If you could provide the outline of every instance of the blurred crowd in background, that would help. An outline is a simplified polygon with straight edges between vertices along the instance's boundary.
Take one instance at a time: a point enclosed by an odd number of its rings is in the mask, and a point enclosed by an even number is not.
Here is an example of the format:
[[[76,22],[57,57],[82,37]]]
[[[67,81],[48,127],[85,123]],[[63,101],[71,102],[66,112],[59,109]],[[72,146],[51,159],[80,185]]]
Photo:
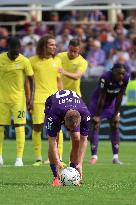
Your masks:
[[[56,38],[57,49],[57,53],[60,52],[67,51],[69,42],[73,38],[79,38],[82,43],[82,47],[81,54],[88,62],[88,68],[85,74],[84,73],[84,78],[89,78],[93,76],[99,77],[104,71],[110,70],[113,64],[117,62],[125,64],[127,67],[128,71],[136,71],[136,11],[133,11],[128,15],[125,16],[121,11],[117,15],[117,23],[113,25],[108,21],[105,13],[98,10],[86,12],[84,15],[80,15],[80,11],[72,11],[60,18],[59,12],[54,11],[50,13],[50,18],[51,24],[46,24],[46,22],[37,22],[35,17],[31,22],[26,21],[24,24],[23,29],[16,31],[16,36],[20,38],[21,43],[22,47],[22,54],[28,57],[35,55],[36,49],[36,44],[40,37],[48,33],[53,34]],[[2,26],[0,29],[0,53],[7,50],[7,42],[6,40],[10,34],[10,31],[6,27]]]

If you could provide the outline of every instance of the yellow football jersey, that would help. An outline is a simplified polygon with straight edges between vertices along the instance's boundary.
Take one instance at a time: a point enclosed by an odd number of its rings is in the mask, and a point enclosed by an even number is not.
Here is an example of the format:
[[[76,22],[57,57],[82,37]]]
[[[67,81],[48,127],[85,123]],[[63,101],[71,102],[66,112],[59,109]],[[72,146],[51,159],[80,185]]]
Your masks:
[[[34,102],[37,103],[44,103],[48,97],[54,93],[58,90],[57,83],[57,78],[59,77],[60,79],[60,74],[58,71],[58,69],[62,67],[61,62],[61,60],[57,57],[46,59],[41,59],[37,56],[32,56],[34,57],[30,57],[30,61],[34,72],[35,85],[35,89]]]
[[[8,56],[7,57],[7,52],[3,52],[5,53],[0,54],[0,102],[7,103],[18,103],[24,101],[25,103],[25,91],[24,86],[25,80],[25,76],[32,76],[33,74],[33,72],[30,61],[27,58],[20,54],[19,55],[15,60],[10,60]]]
[[[69,59],[68,56],[67,52],[62,52],[57,55],[61,60],[63,69],[71,73],[74,73],[79,70],[80,71],[84,73],[86,71],[88,63],[87,62],[84,58],[80,55],[74,59]],[[62,80],[64,88],[65,89],[72,90],[76,92],[77,94],[81,96],[80,87],[80,83],[81,79],[80,78],[77,80],[71,79],[68,77],[64,75],[62,76]]]

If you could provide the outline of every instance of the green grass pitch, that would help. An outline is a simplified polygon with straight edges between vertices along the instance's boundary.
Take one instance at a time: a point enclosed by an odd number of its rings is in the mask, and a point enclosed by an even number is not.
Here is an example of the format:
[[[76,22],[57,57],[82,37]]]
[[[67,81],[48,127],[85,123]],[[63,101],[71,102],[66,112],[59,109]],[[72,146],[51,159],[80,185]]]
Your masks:
[[[26,144],[23,163],[27,166],[21,167],[15,167],[13,166],[15,159],[15,141],[11,141],[5,140],[4,147],[4,158],[5,166],[0,168],[0,205],[78,205],[135,205],[136,203],[136,142],[121,142],[120,151],[120,159],[125,163],[122,165],[114,165],[111,163],[112,159],[111,148],[110,142],[100,142],[99,147],[99,160],[97,164],[92,166],[87,162],[90,160],[89,145],[86,154],[84,164],[84,184],[80,187],[51,187],[52,175],[50,171],[49,165],[44,165],[40,167],[33,167],[32,165],[34,161],[34,154],[32,145],[32,141],[26,141]],[[66,141],[64,144],[64,155],[63,159],[67,164],[69,160],[70,143]],[[44,159],[47,159],[47,141],[43,141],[43,155]]]

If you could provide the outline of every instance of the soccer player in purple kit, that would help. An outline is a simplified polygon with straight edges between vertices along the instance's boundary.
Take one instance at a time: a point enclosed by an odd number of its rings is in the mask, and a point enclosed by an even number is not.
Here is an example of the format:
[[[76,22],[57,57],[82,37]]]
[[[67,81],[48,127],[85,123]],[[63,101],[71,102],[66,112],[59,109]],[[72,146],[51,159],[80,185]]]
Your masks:
[[[112,163],[115,164],[122,164],[119,159],[118,157],[119,149],[119,140],[120,142],[119,130],[118,126],[119,122],[119,111],[123,95],[126,89],[128,83],[129,77],[129,75],[124,64],[115,64],[114,65],[111,71],[105,72],[100,78],[99,83],[97,87],[93,93],[92,96],[90,108],[91,120],[91,140],[90,138],[91,152],[92,156],[90,161],[90,164],[96,164],[97,160],[98,160],[97,153],[98,146],[99,136],[98,137],[99,131],[100,123],[102,119],[107,118],[109,122],[111,130],[111,142],[112,146],[113,158]]]
[[[81,176],[81,180],[82,178],[82,166],[85,153],[87,145],[87,139],[89,130],[90,118],[90,114],[86,106],[82,100],[76,93],[76,92],[68,90],[62,90],[55,93],[56,94],[50,96],[46,101],[45,116],[45,123],[47,127],[48,138],[49,142],[49,149],[48,153],[49,157],[50,165],[54,178],[52,185],[55,186],[60,186],[59,176],[59,172],[63,167],[63,166],[59,158],[58,150],[57,145],[57,137],[63,123],[67,130],[69,131],[72,142],[72,147],[70,155],[70,166],[76,168],[79,172]]]

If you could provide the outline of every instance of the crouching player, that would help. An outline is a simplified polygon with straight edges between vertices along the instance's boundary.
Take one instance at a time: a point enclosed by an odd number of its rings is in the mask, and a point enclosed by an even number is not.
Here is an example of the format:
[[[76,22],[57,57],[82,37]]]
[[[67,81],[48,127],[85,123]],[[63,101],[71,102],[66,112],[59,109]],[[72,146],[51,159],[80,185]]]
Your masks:
[[[50,167],[52,171],[54,178],[52,186],[60,186],[59,176],[59,172],[63,167],[63,166],[59,158],[59,155],[57,145],[57,140],[58,134],[61,128],[61,125],[64,124],[64,125],[69,132],[72,142],[72,147],[70,155],[70,166],[76,168],[79,172],[81,176],[81,180],[83,175],[82,170],[83,161],[87,145],[87,140],[89,128],[90,118],[90,114],[86,106],[80,97],[73,91],[65,90],[61,90],[56,93],[48,98],[46,102],[45,117],[46,115],[45,124],[46,122],[49,144],[49,148],[48,152],[50,164]]]

